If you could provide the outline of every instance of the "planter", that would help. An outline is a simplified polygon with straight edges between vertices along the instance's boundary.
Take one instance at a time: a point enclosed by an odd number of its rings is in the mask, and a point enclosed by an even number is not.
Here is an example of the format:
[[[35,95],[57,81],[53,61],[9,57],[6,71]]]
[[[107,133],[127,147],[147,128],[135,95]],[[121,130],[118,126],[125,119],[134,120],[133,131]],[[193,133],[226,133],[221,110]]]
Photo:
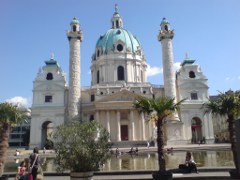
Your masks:
[[[70,180],[92,180],[93,178],[93,172],[91,171],[89,172],[71,172],[70,175]]]
[[[153,176],[153,180],[172,180],[173,179],[172,176],[172,172],[168,171],[157,171],[159,172],[155,172],[151,175]]]
[[[8,180],[8,176],[6,175],[2,175],[0,178],[0,180]]]
[[[234,169],[229,171],[231,179],[240,179],[240,174],[236,171],[238,170]]]

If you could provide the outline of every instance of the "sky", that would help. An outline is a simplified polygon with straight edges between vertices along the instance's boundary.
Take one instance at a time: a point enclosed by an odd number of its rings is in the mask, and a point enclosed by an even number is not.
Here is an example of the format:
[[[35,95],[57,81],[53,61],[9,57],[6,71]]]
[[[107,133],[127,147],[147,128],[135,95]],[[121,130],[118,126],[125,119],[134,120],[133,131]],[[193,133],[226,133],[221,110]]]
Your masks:
[[[91,80],[90,70],[91,60],[98,38],[111,28],[110,20],[115,10],[115,4],[118,4],[118,12],[123,18],[125,28],[137,37],[144,51],[147,62],[149,66],[148,75],[148,81],[153,84],[163,85],[161,43],[156,39],[160,29],[160,24],[163,17],[168,19],[172,28],[176,32],[173,41],[174,64],[177,69],[187,53],[190,58],[196,60],[195,63],[200,65],[204,75],[208,78],[209,91],[209,95],[216,95],[220,92],[224,92],[230,90],[240,90],[240,84],[240,4],[240,0],[100,0],[43,0],[39,1],[31,0],[0,0],[0,102],[17,102],[29,107],[31,106],[32,98],[33,82],[37,75],[39,69],[45,65],[44,61],[49,60],[52,53],[64,72],[68,75],[69,49],[69,44],[66,35],[66,30],[70,30],[70,21],[76,16],[80,23],[80,27],[83,32],[84,38],[81,44],[81,86],[90,86]]]

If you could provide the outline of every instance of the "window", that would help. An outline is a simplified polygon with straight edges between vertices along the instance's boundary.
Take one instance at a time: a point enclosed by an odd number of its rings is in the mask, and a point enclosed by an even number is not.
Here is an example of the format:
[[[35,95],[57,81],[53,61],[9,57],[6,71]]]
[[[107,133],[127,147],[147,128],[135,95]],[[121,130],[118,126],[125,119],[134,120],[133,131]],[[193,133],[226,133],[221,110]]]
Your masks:
[[[94,119],[94,115],[90,115],[90,119],[88,120],[93,121]]]
[[[100,50],[97,50],[97,57],[101,56],[100,55]]]
[[[76,25],[73,25],[73,30],[75,33],[76,29]]]
[[[100,79],[99,75],[100,76],[99,71],[97,71],[97,72],[97,85],[99,83]]]
[[[191,94],[191,100],[197,100],[198,98],[198,96],[196,92],[192,93]]]
[[[47,103],[51,103],[52,101],[52,96],[45,96],[45,102]]]
[[[167,32],[168,30],[168,26],[166,25],[165,24],[164,28]]]
[[[116,20],[116,27],[119,28],[119,22],[120,21]]]
[[[46,77],[47,80],[52,80],[53,78],[53,74],[52,73],[48,73]]]
[[[91,96],[91,102],[95,101],[95,95],[93,93]]]
[[[194,72],[192,71],[189,72],[189,77],[191,78],[195,78],[196,77]]]
[[[119,66],[117,70],[118,80],[124,80],[124,68],[125,67]]]
[[[123,49],[123,45],[122,44],[118,44],[117,47],[117,49],[120,53]]]

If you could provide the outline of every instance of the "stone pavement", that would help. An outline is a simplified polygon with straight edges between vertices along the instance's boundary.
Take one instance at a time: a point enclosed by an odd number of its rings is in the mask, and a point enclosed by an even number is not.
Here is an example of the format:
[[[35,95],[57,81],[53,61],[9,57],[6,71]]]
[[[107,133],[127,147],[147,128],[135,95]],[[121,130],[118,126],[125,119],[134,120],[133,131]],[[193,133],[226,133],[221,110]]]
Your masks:
[[[203,179],[210,180],[226,180],[230,179],[229,173],[226,171],[224,172],[201,172],[198,174],[194,173],[186,174],[173,174],[173,179],[180,180],[192,180],[190,179],[197,180],[205,180]],[[147,180],[153,179],[152,178],[151,174],[138,174],[124,175],[118,174],[120,175],[97,175],[93,177],[93,180],[138,180],[142,179]],[[70,180],[70,177],[68,176],[44,176],[44,180]],[[12,177],[8,179],[10,180],[14,180],[14,178]]]

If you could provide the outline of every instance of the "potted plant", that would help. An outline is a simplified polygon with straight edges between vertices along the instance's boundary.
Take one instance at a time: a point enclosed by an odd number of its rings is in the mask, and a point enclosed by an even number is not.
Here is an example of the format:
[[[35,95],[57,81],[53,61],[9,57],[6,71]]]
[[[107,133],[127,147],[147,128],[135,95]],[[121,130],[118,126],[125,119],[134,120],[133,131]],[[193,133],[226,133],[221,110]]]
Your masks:
[[[65,170],[70,170],[70,174],[71,180],[82,179],[92,179],[93,172],[99,170],[99,165],[104,163],[107,159],[109,150],[111,146],[109,142],[109,134],[105,128],[95,121],[85,121],[73,120],[59,126],[54,134],[54,147],[56,151],[56,163],[58,172],[62,172]]]

